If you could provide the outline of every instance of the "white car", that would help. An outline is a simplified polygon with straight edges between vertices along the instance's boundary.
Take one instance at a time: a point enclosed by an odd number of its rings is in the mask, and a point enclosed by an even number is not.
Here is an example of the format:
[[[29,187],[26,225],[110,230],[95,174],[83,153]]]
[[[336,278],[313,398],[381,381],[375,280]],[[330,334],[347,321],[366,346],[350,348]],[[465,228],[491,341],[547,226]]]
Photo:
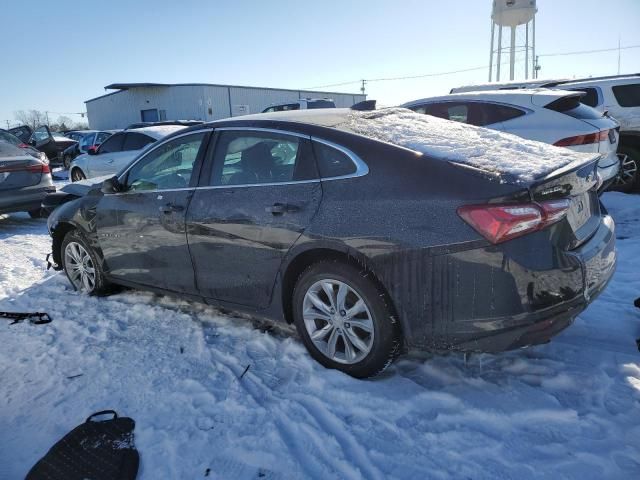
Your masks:
[[[336,108],[334,100],[326,98],[319,99],[317,98],[305,98],[289,102],[271,105],[263,110],[262,113],[267,113],[284,111],[312,109],[331,108]]]
[[[607,112],[620,123],[618,152],[621,159],[620,173],[616,181],[615,189],[626,192],[634,191],[640,191],[640,74],[627,74],[621,75],[575,79],[554,80],[548,79],[542,80],[538,79],[521,82],[509,82],[474,85],[453,88],[450,93],[459,93],[475,91],[498,90],[508,90],[539,87],[577,91],[581,91],[586,93],[581,102],[602,112]]]
[[[169,135],[187,127],[179,125],[162,125],[126,130],[113,134],[96,149],[91,149],[86,153],[75,158],[71,165],[70,172],[70,179],[75,182],[83,179],[115,174],[128,165],[147,146]]]
[[[417,112],[510,133],[528,139],[568,148],[580,152],[599,153],[603,155],[598,165],[603,190],[616,179],[621,164],[616,154],[619,124],[615,120],[580,102],[583,92],[543,89],[518,89],[462,93],[411,101],[401,106]]]

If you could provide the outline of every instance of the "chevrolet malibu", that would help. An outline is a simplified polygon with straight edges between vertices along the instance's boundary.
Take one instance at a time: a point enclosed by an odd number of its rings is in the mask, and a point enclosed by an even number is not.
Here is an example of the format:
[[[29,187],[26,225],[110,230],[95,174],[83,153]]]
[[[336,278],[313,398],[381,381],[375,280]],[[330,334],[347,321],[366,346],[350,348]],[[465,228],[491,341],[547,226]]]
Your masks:
[[[88,194],[57,207],[49,219],[55,268],[64,270],[74,288],[88,294],[106,294],[115,284],[165,293],[294,324],[310,354],[322,364],[360,378],[376,375],[407,349],[497,352],[546,342],[569,324],[606,287],[616,265],[614,222],[598,202],[598,154],[582,154],[497,132],[398,109],[367,111],[324,109],[245,116],[191,127],[165,138],[140,155],[116,176],[88,189]]]

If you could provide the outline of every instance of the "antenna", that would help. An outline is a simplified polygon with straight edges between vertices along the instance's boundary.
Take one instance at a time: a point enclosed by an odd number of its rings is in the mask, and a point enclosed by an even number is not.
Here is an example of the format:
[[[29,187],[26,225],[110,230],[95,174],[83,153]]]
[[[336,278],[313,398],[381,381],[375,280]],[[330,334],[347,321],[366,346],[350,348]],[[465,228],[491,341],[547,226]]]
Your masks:
[[[509,58],[509,80],[515,80],[515,65],[517,61],[517,56],[524,54],[524,78],[529,79],[530,71],[534,79],[537,75],[535,48],[535,16],[537,12],[536,0],[493,0],[492,13],[489,82],[493,81],[495,64],[495,80],[500,82],[502,57],[503,53]],[[508,46],[503,46],[503,28],[510,29]],[[495,29],[497,28],[497,46],[495,42]],[[494,54],[497,58],[494,63]]]

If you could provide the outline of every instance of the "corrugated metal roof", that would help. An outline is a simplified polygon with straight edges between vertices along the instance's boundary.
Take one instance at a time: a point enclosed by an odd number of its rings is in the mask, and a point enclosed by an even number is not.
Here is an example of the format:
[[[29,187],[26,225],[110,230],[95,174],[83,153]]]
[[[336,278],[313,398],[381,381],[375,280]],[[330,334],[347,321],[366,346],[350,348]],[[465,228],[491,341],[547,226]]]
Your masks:
[[[261,90],[287,91],[314,94],[320,93],[334,95],[364,95],[361,93],[339,92],[331,92],[304,90],[292,88],[278,88],[264,87],[233,85],[217,84],[203,83],[177,83],[173,84],[157,83],[115,83],[104,86],[105,90],[109,90],[113,89],[119,91],[111,92],[107,94],[92,98],[83,103],[87,103],[107,96],[116,94],[123,90],[126,90],[134,88],[158,88],[167,87],[190,86],[207,86],[229,88],[237,88]]]

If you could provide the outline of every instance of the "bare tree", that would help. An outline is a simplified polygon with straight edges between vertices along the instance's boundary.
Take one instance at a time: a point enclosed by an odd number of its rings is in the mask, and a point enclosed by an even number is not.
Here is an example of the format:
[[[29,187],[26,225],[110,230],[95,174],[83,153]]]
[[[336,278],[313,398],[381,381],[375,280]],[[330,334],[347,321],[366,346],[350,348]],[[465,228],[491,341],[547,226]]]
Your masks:
[[[29,126],[33,129],[37,128],[40,125],[46,123],[47,118],[46,113],[36,110],[29,110],[27,111],[22,110],[14,112],[14,117],[21,123]]]

